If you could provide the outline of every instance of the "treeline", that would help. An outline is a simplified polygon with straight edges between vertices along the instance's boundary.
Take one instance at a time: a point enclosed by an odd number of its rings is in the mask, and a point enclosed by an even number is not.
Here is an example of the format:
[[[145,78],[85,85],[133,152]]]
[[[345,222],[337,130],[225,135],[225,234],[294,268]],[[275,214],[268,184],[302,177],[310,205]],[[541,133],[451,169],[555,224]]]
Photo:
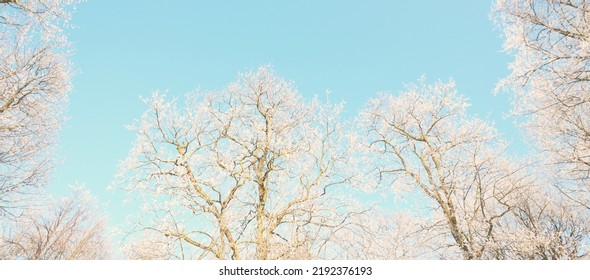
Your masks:
[[[180,101],[159,92],[144,100],[148,110],[131,128],[138,136],[127,159],[121,162],[117,185],[143,203],[120,248],[127,259],[578,259],[587,257],[590,231],[590,93],[587,89],[590,25],[587,21],[590,5],[585,1],[497,0],[490,13],[505,36],[505,50],[515,55],[511,74],[497,85],[514,96],[514,115],[524,123],[523,127],[537,152],[520,158],[506,154],[507,144],[490,122],[468,114],[466,97],[457,92],[453,81],[429,83],[422,79],[396,93],[382,93],[368,100],[357,116],[348,119],[342,115],[344,104],[318,99],[305,100],[292,83],[278,76],[269,65],[241,75],[237,80],[219,91],[190,93]],[[2,32],[0,54],[3,58],[0,74],[0,204],[2,231],[0,259],[98,259],[112,257],[118,245],[113,244],[91,196],[82,190],[63,200],[44,199],[43,186],[52,167],[53,148],[70,86],[70,66],[66,55],[69,44],[61,33],[75,1],[43,0],[0,4]],[[377,200],[374,196],[392,196],[398,199]]]

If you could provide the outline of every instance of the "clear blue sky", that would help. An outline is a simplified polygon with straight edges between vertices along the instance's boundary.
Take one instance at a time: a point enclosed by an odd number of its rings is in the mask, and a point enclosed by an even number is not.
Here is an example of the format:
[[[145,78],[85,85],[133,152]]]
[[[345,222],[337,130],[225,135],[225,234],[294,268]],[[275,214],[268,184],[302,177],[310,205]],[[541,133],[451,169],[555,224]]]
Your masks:
[[[62,194],[68,185],[82,183],[104,203],[113,225],[120,223],[135,207],[121,207],[123,196],[106,190],[117,172],[117,163],[125,158],[136,137],[124,127],[140,117],[145,108],[138,96],[149,96],[153,90],[169,90],[170,95],[182,95],[197,88],[215,90],[236,79],[238,73],[271,63],[279,75],[294,82],[301,93],[308,98],[331,89],[333,101],[344,100],[350,117],[371,97],[383,90],[396,91],[425,73],[429,81],[455,79],[460,92],[470,98],[472,113],[493,119],[502,133],[514,142],[513,151],[524,149],[512,121],[501,118],[509,109],[508,95],[493,96],[492,91],[497,81],[508,73],[507,65],[511,58],[501,51],[502,39],[488,17],[491,1],[310,1],[137,1],[90,0],[79,5],[73,20],[76,29],[70,31],[70,40],[76,45],[72,61],[76,70],[67,121],[60,136],[59,158],[61,162],[55,173],[50,190]]]

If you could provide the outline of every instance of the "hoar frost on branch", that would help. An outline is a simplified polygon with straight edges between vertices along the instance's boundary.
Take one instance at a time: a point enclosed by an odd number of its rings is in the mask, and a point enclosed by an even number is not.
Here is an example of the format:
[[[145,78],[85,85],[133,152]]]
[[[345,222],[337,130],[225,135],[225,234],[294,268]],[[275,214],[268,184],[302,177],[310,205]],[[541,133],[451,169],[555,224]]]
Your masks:
[[[279,259],[345,258],[351,257],[344,248],[349,247],[347,237],[355,236],[368,238],[361,217],[366,217],[366,209],[354,207],[344,191],[355,173],[348,166],[349,152],[345,131],[346,124],[339,119],[342,105],[322,104],[316,99],[306,103],[290,83],[276,76],[269,66],[239,76],[239,80],[223,90],[204,94],[193,93],[188,95],[184,106],[180,107],[173,101],[168,101],[164,94],[156,93],[146,101],[149,109],[134,128],[138,138],[129,158],[121,164],[125,187],[132,193],[141,193],[146,203],[144,208],[153,220],[139,219],[137,229],[154,241],[137,240],[127,247],[130,256],[152,258],[142,244],[171,244],[167,240],[174,240],[173,252],[164,254],[171,258]],[[161,249],[152,255],[162,255]]]
[[[454,82],[426,85],[422,79],[418,84],[408,86],[405,91],[396,96],[385,93],[372,100],[361,113],[359,123],[360,138],[364,139],[364,150],[373,157],[374,174],[383,186],[395,186],[406,185],[423,194],[424,199],[431,202],[431,211],[416,215],[424,219],[430,219],[430,225],[423,228],[430,234],[446,236],[439,240],[437,252],[443,258],[488,259],[523,258],[576,258],[584,255],[588,234],[588,227],[585,222],[574,218],[575,209],[555,207],[554,195],[531,200],[544,186],[525,165],[503,155],[506,144],[500,140],[494,128],[483,120],[468,116],[465,112],[468,105],[463,97],[456,92]],[[552,226],[554,222],[564,226]]]
[[[70,15],[70,6],[78,1],[66,0],[47,0],[23,1],[5,1],[0,4],[0,177],[0,215],[15,215],[14,211],[23,207],[26,200],[23,195],[34,193],[39,186],[45,184],[52,159],[51,149],[62,121],[62,113],[67,101],[67,94],[70,88],[70,67],[67,57],[69,45],[61,29],[67,25]]]
[[[110,257],[110,241],[107,237],[106,230],[106,221],[100,216],[100,212],[94,198],[82,190],[76,190],[74,194],[66,198],[46,200],[41,206],[29,207],[14,221],[4,223],[0,234],[0,259],[54,260],[70,260],[83,259],[87,260],[104,259]]]
[[[560,179],[557,183],[561,190],[571,198],[590,209],[590,3],[584,0],[497,0],[494,5],[492,14],[505,36],[504,50],[515,55],[515,60],[510,64],[511,74],[499,83],[498,87],[514,92],[515,114],[527,116],[526,125],[537,147],[546,152],[546,156]]]
[[[54,157],[53,148],[57,134],[63,120],[62,114],[67,103],[67,95],[70,89],[70,64],[67,59],[71,47],[62,31],[67,25],[77,0],[16,0],[0,2],[0,208],[0,259],[103,259],[109,256],[104,220],[98,216],[96,208],[87,194],[78,192],[71,196],[60,200],[46,199],[47,195],[42,188],[46,184]]]

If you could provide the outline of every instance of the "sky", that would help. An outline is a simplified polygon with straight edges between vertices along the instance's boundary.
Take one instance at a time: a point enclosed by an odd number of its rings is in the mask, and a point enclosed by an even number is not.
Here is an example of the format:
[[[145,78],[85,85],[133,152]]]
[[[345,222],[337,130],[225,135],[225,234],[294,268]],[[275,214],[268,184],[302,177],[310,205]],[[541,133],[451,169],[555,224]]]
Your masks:
[[[256,69],[262,65],[271,64],[279,76],[293,81],[305,99],[331,91],[331,101],[345,101],[346,115],[352,118],[368,99],[383,91],[397,92],[424,74],[429,82],[454,79],[460,93],[468,97],[471,104],[470,113],[492,121],[508,141],[512,142],[510,152],[519,153],[527,148],[511,118],[505,118],[510,108],[509,95],[493,95],[495,84],[507,74],[511,57],[502,51],[502,37],[489,18],[491,1],[425,1],[200,1],[138,1],[89,0],[79,5],[72,21],[75,28],[67,32],[76,50],[71,58],[75,71],[66,122],[60,134],[58,153],[59,164],[53,176],[50,191],[57,194],[66,194],[69,186],[84,184],[103,206],[112,226],[122,224],[126,216],[138,212],[138,208],[123,204],[123,192],[108,190],[118,172],[117,164],[127,156],[135,137],[125,126],[133,124],[146,109],[140,98],[150,96],[153,90],[167,90],[170,96],[183,96],[194,89],[217,90],[237,79],[238,73]]]

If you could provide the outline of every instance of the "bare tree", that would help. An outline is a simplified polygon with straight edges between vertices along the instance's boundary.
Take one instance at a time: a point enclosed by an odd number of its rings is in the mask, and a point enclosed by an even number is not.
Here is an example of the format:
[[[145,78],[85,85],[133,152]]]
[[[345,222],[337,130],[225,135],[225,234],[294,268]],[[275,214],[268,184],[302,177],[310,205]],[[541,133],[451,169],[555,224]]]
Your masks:
[[[538,148],[545,152],[544,156],[554,168],[559,178],[557,186],[571,198],[590,208],[590,118],[588,113],[590,109],[590,44],[590,5],[589,1],[549,0],[499,0],[495,2],[492,14],[505,36],[504,49],[515,55],[515,60],[510,64],[511,74],[499,83],[498,87],[506,89],[514,93],[515,114],[527,117],[526,126]]]
[[[110,256],[109,240],[106,235],[105,220],[100,217],[100,212],[94,204],[93,199],[86,193],[78,192],[71,196],[58,200],[48,201],[45,206],[28,208],[17,220],[10,223],[3,223],[3,230],[0,242],[0,259],[54,260],[93,259],[104,259]]]
[[[254,72],[246,73],[224,90],[201,95],[194,93],[188,95],[184,108],[177,108],[176,101],[167,101],[164,95],[156,93],[147,102],[150,108],[133,129],[139,136],[129,158],[121,164],[127,189],[133,193],[141,193],[146,202],[144,208],[154,219],[146,223],[144,218],[137,223],[139,231],[150,230],[175,241],[178,258],[256,259],[279,259],[336,258],[340,252],[335,248],[345,245],[330,237],[353,227],[353,217],[363,214],[365,210],[354,210],[345,197],[346,184],[355,173],[347,169],[349,149],[346,144],[345,125],[338,118],[342,105],[322,104],[316,100],[304,102],[292,84],[276,76],[270,67],[263,67]]]
[[[490,246],[489,257],[496,259],[536,259],[549,260],[572,259],[582,259],[588,257],[590,241],[589,243],[590,226],[587,215],[578,205],[554,191],[540,189],[536,192],[531,193],[515,207],[511,214],[506,216],[498,225],[498,235],[503,237]]]
[[[125,240],[124,246],[122,248],[123,253],[127,259],[138,260],[176,260],[186,258],[183,254],[184,251],[182,247],[183,246],[182,242],[178,242],[179,244],[174,244],[178,241],[170,238],[169,238],[157,231],[143,231],[141,235]],[[176,250],[177,245],[181,250]],[[176,254],[179,251],[180,255]]]
[[[0,217],[7,214],[18,215],[14,211],[23,207],[27,200],[23,195],[33,193],[44,184],[51,165],[51,148],[62,120],[62,113],[67,101],[67,96],[70,86],[70,67],[67,59],[68,43],[61,30],[67,23],[70,13],[67,7],[75,1],[63,0],[39,0],[37,1],[4,1],[0,8],[0,164]]]
[[[536,178],[527,170],[526,165],[502,155],[505,147],[492,126],[481,120],[467,116],[465,112],[468,105],[463,97],[457,93],[453,82],[427,85],[422,81],[417,85],[411,85],[397,96],[383,94],[371,101],[361,114],[360,125],[367,152],[373,156],[376,175],[382,185],[416,189],[431,203],[431,210],[422,212],[418,217],[430,218],[429,226],[423,228],[433,234],[447,235],[437,250],[442,258],[462,258],[467,259],[502,258],[496,254],[497,244],[510,244],[512,249],[522,246],[535,247],[527,240],[520,238],[522,234],[534,234],[535,229],[522,221],[516,222],[514,217],[521,217],[524,209],[537,202],[526,202],[533,194],[543,189]],[[528,216],[537,224],[545,223],[545,208],[537,208],[535,214]],[[551,234],[559,230],[545,227]],[[536,234],[542,239],[549,236]],[[457,250],[448,251],[449,245]],[[566,259],[570,255],[559,256]],[[507,230],[509,224],[513,230]],[[520,253],[510,252],[514,256]]]

